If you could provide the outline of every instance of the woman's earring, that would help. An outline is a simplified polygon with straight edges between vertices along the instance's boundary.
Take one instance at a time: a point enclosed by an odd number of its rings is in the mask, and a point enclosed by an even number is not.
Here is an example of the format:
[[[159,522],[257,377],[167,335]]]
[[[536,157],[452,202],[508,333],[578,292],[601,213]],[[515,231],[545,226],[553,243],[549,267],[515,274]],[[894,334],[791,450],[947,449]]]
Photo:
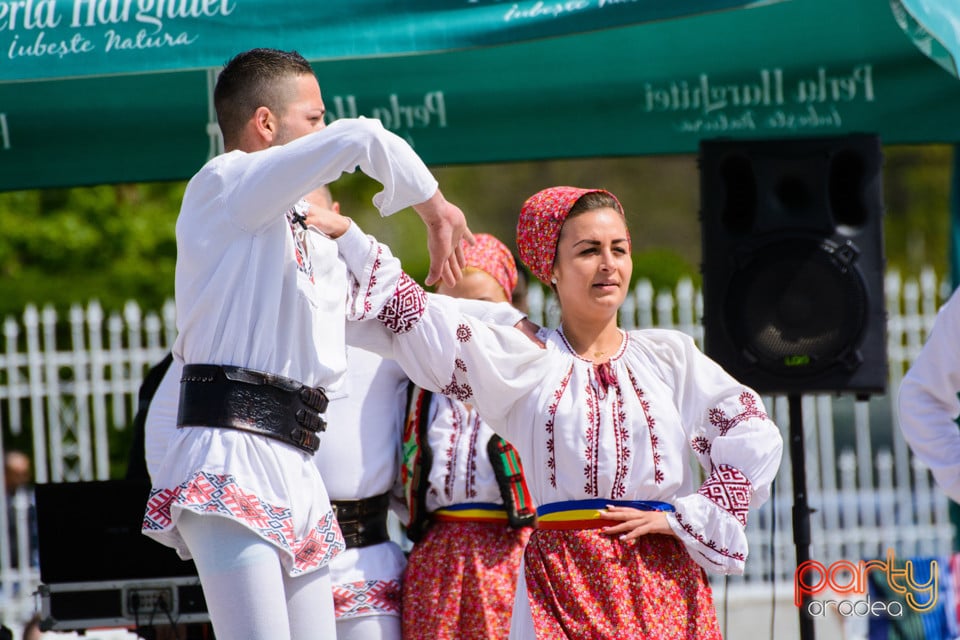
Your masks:
[[[552,276],[550,282],[555,285],[558,283],[557,278],[554,276],[553,278]]]

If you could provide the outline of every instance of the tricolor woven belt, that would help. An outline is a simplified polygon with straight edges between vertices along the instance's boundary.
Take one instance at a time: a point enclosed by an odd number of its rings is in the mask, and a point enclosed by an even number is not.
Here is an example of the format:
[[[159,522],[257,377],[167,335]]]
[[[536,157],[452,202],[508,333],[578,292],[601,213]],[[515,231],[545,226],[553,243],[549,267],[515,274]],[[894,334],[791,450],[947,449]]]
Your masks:
[[[461,503],[444,507],[436,510],[431,514],[434,521],[441,522],[471,522],[507,525],[508,521],[507,513],[502,505],[491,503]]]
[[[668,503],[657,501],[635,501],[592,499],[573,500],[548,503],[537,508],[537,528],[547,530],[567,530],[600,528],[618,524],[621,522],[603,518],[601,511],[608,506],[624,506],[646,511],[674,511],[674,507]]]

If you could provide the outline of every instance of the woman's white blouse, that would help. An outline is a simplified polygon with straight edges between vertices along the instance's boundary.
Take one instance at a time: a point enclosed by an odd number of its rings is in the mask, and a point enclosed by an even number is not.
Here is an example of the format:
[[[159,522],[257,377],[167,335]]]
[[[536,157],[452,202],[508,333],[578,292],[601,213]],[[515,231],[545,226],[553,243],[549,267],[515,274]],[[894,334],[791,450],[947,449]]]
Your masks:
[[[380,351],[398,361],[415,383],[474,405],[487,423],[519,450],[535,504],[584,499],[669,501],[677,511],[668,514],[669,524],[697,563],[713,573],[742,573],[748,549],[745,531],[748,509],[764,503],[781,461],[782,439],[778,427],[769,419],[760,397],[699,351],[690,337],[678,331],[652,329],[623,332],[623,343],[604,371],[574,353],[559,330],[542,330],[540,336],[546,346],[540,347],[516,329],[489,325],[463,314],[443,296],[428,297],[399,267],[386,248],[353,232],[337,242],[349,269],[363,283],[374,270],[377,283],[397,282],[392,294],[382,297],[388,288],[352,299],[351,304],[362,305],[368,318],[376,317],[392,335],[392,345]]]
[[[482,419],[475,407],[451,397],[434,394],[429,407],[427,437],[432,457],[426,495],[426,508],[428,512],[462,503],[479,503],[502,504],[503,501],[493,466],[486,447],[495,433]]]

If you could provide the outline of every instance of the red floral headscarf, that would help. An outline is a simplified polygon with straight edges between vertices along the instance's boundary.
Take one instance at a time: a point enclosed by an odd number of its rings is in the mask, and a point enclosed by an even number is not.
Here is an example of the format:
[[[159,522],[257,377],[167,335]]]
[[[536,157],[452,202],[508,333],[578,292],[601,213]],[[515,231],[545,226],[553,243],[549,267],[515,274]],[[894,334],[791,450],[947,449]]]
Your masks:
[[[522,207],[517,226],[517,244],[521,260],[540,281],[549,285],[559,237],[562,226],[574,204],[585,194],[595,192],[605,193],[613,198],[617,205],[618,212],[623,216],[623,208],[613,194],[603,189],[586,189],[567,186],[558,186],[545,189],[528,198]]]
[[[467,269],[472,267],[483,271],[493,277],[503,289],[506,294],[506,298],[510,300],[518,279],[518,272],[512,253],[500,240],[489,234],[483,233],[474,233],[475,245],[469,245],[464,241],[462,245]]]

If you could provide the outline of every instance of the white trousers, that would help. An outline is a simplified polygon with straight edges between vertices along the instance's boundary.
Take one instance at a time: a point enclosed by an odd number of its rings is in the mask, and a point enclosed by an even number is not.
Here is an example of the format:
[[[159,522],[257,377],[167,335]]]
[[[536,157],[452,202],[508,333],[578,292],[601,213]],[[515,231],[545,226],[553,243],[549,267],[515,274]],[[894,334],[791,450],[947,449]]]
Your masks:
[[[239,523],[218,515],[202,515],[181,509],[176,524],[195,561],[215,636],[229,640],[328,640],[337,637],[329,568],[325,567],[296,577],[290,577],[281,565],[278,549]]]

